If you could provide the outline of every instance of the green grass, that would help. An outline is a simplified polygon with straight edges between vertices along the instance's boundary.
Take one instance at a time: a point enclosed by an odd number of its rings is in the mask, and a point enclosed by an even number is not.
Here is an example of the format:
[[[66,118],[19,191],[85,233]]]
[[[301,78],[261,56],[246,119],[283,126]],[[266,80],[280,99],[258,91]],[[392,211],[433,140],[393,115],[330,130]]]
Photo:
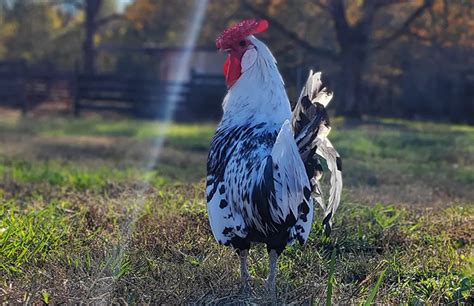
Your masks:
[[[23,303],[100,302],[131,303],[262,303],[271,302],[264,289],[268,257],[264,246],[258,245],[249,253],[253,293],[249,295],[239,294],[238,259],[230,249],[217,245],[208,226],[204,193],[205,164],[209,142],[215,128],[214,124],[174,124],[166,126],[158,122],[123,119],[105,120],[99,117],[18,119],[2,115],[0,119],[0,269],[0,301]],[[320,222],[315,222],[308,243],[304,246],[294,245],[286,249],[279,261],[278,284],[280,303],[389,304],[441,304],[473,303],[474,265],[473,239],[474,225],[474,127],[395,120],[373,120],[362,122],[349,122],[337,117],[330,137],[344,159],[344,187],[342,204],[336,215],[333,232],[330,238],[323,236]],[[166,142],[157,161],[154,139],[164,136]]]
[[[159,187],[166,183],[166,179],[156,170],[140,170],[130,167],[125,167],[121,169],[99,166],[92,168],[85,167],[72,163],[59,160],[49,160],[39,163],[22,160],[13,160],[4,162],[1,174],[5,180],[12,181],[22,184],[44,184],[52,186],[76,190],[103,190],[108,184],[115,183],[121,183],[133,181],[145,181],[156,187]]]
[[[19,209],[14,201],[12,200],[3,203],[0,213],[1,218],[0,227],[1,234],[0,239],[1,269],[9,273],[19,273],[24,269],[26,265],[44,261],[47,257],[57,255],[63,245],[74,222],[70,219],[74,216],[67,216],[61,209],[61,204],[53,202],[44,207],[36,210],[30,209]]]

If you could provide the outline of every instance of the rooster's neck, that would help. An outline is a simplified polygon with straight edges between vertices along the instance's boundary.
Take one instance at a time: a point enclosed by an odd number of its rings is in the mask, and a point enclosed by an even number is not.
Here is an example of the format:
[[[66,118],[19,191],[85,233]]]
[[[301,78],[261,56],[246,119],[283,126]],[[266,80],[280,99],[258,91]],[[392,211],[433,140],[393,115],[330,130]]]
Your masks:
[[[283,80],[277,68],[276,61],[267,46],[252,36],[251,40],[258,52],[258,57],[253,66],[243,73],[239,79],[229,90],[224,100],[223,107],[224,113],[222,123],[232,125],[239,125],[264,122],[273,125],[281,126],[285,120],[290,119],[291,114],[290,105],[284,86]]]

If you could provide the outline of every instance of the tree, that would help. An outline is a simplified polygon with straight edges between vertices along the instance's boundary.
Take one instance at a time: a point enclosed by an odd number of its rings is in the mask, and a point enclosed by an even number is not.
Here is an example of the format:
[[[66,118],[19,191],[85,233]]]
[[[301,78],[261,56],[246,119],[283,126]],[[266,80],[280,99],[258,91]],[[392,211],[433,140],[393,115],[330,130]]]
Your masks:
[[[470,1],[463,1],[457,0],[453,1],[445,0],[434,0],[432,6],[428,8],[428,13],[418,19],[410,29],[409,34],[424,43],[439,48],[449,48],[455,46],[466,48],[474,48],[474,23],[471,21],[474,20],[474,2]]]
[[[0,21],[1,34],[0,39],[2,56],[8,58],[22,58],[31,61],[39,61],[46,58],[51,50],[51,43],[54,38],[54,32],[62,28],[64,24],[61,13],[58,10],[52,9],[43,3],[35,3],[31,1],[13,1],[8,4],[3,3],[1,8]]]
[[[338,63],[340,67],[340,72],[336,89],[343,94],[342,100],[343,106],[340,113],[348,116],[359,117],[361,114],[360,103],[363,99],[362,92],[362,77],[364,73],[367,59],[370,55],[385,48],[401,36],[408,33],[410,26],[432,5],[432,0],[426,0],[413,2],[393,0],[367,0],[355,1],[333,0],[314,0],[310,3],[330,18],[338,48],[334,50],[319,47],[309,43],[310,38],[304,38],[296,33],[285,24],[274,18],[264,9],[253,4],[246,0],[242,0],[245,8],[262,18],[269,19],[273,26],[277,28],[287,37],[309,52]],[[382,37],[377,37],[379,33],[375,33],[376,25],[381,22],[376,18],[382,9],[393,10],[393,6],[399,8],[395,11],[400,14],[402,6],[411,10],[402,17],[395,16],[399,21],[394,25],[390,25],[390,29],[384,28],[384,33]],[[289,2],[291,6],[304,6],[303,2],[294,0]]]
[[[95,44],[95,38],[101,28],[102,27],[113,21],[123,19],[123,15],[115,13],[116,9],[116,4],[114,0],[51,0],[50,4],[55,5],[69,5],[74,7],[78,10],[82,10],[84,13],[84,39],[82,45],[83,70],[85,73],[92,74],[96,72],[96,64],[97,52]]]

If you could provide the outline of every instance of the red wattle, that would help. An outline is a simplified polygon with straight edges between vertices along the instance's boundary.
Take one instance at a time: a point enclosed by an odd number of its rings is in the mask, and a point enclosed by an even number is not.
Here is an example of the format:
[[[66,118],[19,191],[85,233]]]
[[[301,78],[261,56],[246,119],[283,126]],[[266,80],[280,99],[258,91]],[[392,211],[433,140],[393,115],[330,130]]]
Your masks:
[[[224,75],[227,79],[228,70],[229,72],[230,59],[230,55],[229,55],[224,63],[223,68]]]
[[[227,59],[224,64],[224,68],[225,80],[227,88],[230,88],[239,78],[241,74],[241,62],[239,57],[231,52],[228,56]]]

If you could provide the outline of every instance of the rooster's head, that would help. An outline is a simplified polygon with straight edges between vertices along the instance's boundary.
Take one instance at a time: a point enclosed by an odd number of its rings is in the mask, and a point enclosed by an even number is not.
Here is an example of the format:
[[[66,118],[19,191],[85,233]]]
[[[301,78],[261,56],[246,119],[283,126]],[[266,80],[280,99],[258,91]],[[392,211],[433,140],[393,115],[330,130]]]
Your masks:
[[[253,65],[256,59],[255,46],[250,38],[251,35],[265,31],[268,27],[268,22],[265,20],[244,20],[222,32],[216,40],[216,47],[221,50],[228,52],[228,57],[224,64],[224,72],[227,88],[229,88],[238,80],[242,73]]]

